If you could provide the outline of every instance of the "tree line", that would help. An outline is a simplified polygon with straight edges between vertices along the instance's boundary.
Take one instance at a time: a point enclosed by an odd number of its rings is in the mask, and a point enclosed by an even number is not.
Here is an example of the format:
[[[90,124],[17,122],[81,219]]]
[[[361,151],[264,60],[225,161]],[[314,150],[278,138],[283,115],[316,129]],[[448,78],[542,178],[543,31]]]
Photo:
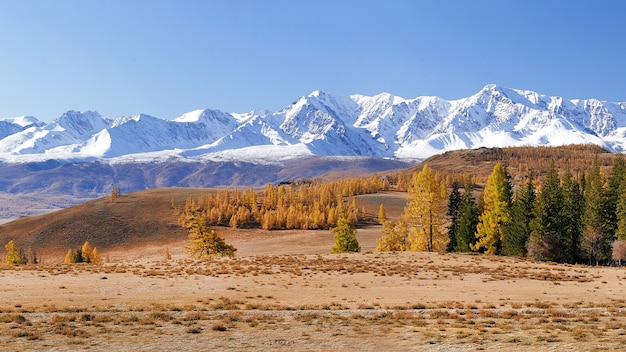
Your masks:
[[[466,177],[463,187],[454,182],[448,195],[444,174],[433,172],[427,165],[421,171],[414,173],[408,188],[408,200],[403,214],[397,222],[383,221],[382,235],[378,240],[377,251],[414,250],[468,252],[481,252],[490,254],[525,257],[539,260],[570,263],[601,264],[626,259],[626,165],[622,154],[615,156],[611,170],[604,173],[596,156],[589,171],[574,174],[569,167],[560,173],[552,163],[538,187],[531,171],[520,184],[514,187],[506,167],[501,162],[496,164],[487,180],[483,190],[477,197],[470,177]]]

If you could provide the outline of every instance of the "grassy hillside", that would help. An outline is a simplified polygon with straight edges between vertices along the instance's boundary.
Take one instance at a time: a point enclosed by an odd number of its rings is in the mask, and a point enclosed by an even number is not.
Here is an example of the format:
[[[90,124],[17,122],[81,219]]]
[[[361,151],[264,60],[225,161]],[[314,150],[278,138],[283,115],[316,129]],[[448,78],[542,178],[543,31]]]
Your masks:
[[[3,244],[14,238],[17,245],[23,248],[31,247],[40,253],[64,253],[67,249],[76,247],[87,241],[100,249],[112,249],[118,247],[129,247],[153,243],[166,243],[173,240],[179,240],[186,236],[186,231],[178,226],[172,210],[171,201],[182,202],[190,195],[195,195],[208,191],[203,189],[170,188],[141,191],[124,195],[111,203],[108,198],[101,198],[52,213],[38,216],[22,218],[0,226],[0,243]]]

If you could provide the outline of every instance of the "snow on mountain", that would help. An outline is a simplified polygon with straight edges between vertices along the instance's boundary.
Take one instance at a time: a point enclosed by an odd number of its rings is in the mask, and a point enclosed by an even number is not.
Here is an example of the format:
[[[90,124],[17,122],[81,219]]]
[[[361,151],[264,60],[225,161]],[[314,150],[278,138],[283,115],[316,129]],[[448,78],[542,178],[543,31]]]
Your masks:
[[[0,119],[0,139],[2,139],[13,134],[20,132],[29,127],[34,126],[43,126],[44,124],[33,117],[27,116],[22,116],[20,117],[6,118]]]
[[[362,95],[340,96],[317,91],[302,97],[279,111],[253,111],[244,114],[226,113],[215,110],[198,110],[189,112],[171,121],[142,114],[109,120],[96,113],[70,111],[47,125],[31,117],[0,119],[0,160],[11,162],[37,161],[54,159],[87,160],[100,159],[112,162],[124,162],[171,159],[244,160],[262,163],[312,155],[333,156],[369,156],[385,158],[420,159],[450,150],[468,148],[529,145],[560,145],[574,143],[593,143],[617,152],[626,151],[626,103],[612,103],[595,99],[573,100],[543,95],[532,91],[506,88],[491,84],[469,97],[451,101],[429,96],[405,99],[385,92],[372,97]]]

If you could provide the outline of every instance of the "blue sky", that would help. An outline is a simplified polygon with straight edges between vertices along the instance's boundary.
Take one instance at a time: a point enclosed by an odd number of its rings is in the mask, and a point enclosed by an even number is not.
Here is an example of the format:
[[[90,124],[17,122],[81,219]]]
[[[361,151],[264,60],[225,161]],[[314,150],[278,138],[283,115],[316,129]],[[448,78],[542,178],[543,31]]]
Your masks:
[[[522,1],[316,0],[186,1],[142,0],[0,0],[0,117],[31,115],[49,122],[68,110],[94,110],[109,118],[144,113],[169,120],[191,110],[208,108],[231,112],[245,112],[255,109],[277,110],[314,90],[343,95],[387,92],[407,98],[432,94],[451,100],[471,95],[490,83],[570,98],[595,98],[612,101],[626,101],[626,1]]]

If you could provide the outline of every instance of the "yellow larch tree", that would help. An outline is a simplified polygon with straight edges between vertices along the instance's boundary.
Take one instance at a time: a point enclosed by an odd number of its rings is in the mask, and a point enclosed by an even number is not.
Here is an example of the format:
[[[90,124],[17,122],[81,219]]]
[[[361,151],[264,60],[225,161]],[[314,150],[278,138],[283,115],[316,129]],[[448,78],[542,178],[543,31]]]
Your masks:
[[[93,250],[91,247],[91,246],[88,241],[86,241],[81,248],[81,254],[83,261],[83,262],[90,263],[92,262],[92,256]]]
[[[391,221],[385,221],[382,228],[382,236],[376,239],[377,244],[376,251],[381,252],[405,251],[409,249],[408,242],[408,232],[406,224],[401,222],[397,224]]]
[[[14,240],[10,240],[5,246],[6,254],[5,263],[10,264],[17,265],[26,264],[27,261],[23,251],[17,249]]]
[[[379,208],[378,219],[379,224],[384,224],[387,220],[386,210],[383,204],[380,204]]]
[[[500,254],[502,246],[502,241],[508,224],[510,220],[510,210],[512,189],[509,175],[505,167],[499,162],[495,166],[487,181],[484,191],[484,203],[482,216],[480,216],[476,234],[477,242],[471,246],[471,250],[478,251],[483,250],[488,254]]]
[[[448,240],[445,230],[446,218],[446,187],[441,175],[434,173],[431,168],[425,165],[420,172],[413,174],[411,182],[409,186],[407,204],[404,211],[403,217],[408,227],[409,237],[409,249],[415,251],[436,251],[440,252],[445,251]]]
[[[191,245],[185,247],[185,251],[194,258],[206,258],[214,256],[234,256],[237,249],[231,245],[225,243],[224,239],[218,236],[215,230],[209,229],[203,218],[198,218],[192,220],[189,230],[189,240],[191,241]]]
[[[66,264],[71,264],[75,263],[74,254],[75,253],[71,250],[73,249],[68,249],[68,252],[67,252],[63,263]]]

